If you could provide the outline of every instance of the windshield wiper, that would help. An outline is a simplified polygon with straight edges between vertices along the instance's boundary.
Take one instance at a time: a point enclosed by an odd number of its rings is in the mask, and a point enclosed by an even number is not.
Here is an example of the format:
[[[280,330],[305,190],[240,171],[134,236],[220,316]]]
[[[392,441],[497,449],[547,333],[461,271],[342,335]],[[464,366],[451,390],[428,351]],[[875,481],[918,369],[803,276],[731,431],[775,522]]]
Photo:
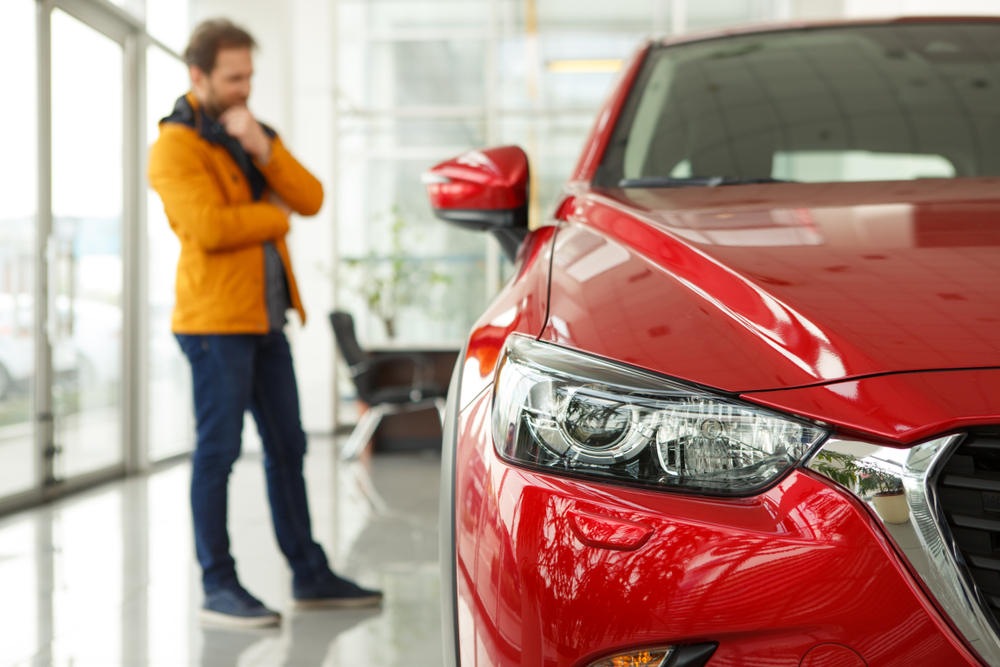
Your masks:
[[[694,177],[682,177],[684,178],[657,176],[623,179],[618,183],[618,188],[674,188],[697,187],[714,187],[728,185],[756,184],[765,183],[784,183],[792,181],[770,178],[750,178],[726,176]]]

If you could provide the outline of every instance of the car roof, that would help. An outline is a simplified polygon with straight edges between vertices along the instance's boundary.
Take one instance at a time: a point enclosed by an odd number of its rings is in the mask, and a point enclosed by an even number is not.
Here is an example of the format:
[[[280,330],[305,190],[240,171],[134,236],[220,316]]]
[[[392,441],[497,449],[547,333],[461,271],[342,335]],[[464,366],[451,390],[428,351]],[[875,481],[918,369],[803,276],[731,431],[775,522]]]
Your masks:
[[[653,43],[662,46],[670,46],[710,41],[732,37],[749,35],[798,31],[816,29],[861,26],[912,24],[973,23],[1000,23],[1000,16],[912,16],[908,17],[870,18],[846,20],[798,21],[775,23],[767,23],[723,29],[713,29],[666,37]]]

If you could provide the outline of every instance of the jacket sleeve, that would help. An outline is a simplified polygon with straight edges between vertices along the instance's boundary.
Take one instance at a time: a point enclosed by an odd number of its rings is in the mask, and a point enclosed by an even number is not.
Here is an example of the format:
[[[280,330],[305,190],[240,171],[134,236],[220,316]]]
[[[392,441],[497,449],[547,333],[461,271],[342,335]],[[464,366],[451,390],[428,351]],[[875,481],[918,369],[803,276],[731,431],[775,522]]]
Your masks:
[[[195,244],[207,252],[232,250],[282,238],[289,230],[289,221],[278,207],[265,202],[238,204],[227,203],[220,186],[205,160],[196,137],[185,128],[165,128],[151,150],[149,160],[149,177],[151,185],[161,197],[168,218],[180,236],[193,240]]]
[[[324,195],[321,183],[293,157],[283,144],[277,135],[272,141],[272,149],[270,159],[266,165],[256,164],[270,186],[297,214],[308,216],[316,214],[322,205]]]

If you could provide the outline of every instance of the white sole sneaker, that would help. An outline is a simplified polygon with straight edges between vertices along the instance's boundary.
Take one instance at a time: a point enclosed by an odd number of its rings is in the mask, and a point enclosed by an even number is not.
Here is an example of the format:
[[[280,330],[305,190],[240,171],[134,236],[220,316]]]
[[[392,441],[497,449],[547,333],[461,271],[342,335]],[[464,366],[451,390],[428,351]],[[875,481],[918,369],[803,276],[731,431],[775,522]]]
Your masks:
[[[250,617],[245,617],[226,614],[205,609],[199,609],[199,619],[203,624],[217,627],[250,629],[274,627],[280,625],[281,619],[280,613],[271,614],[262,616]]]

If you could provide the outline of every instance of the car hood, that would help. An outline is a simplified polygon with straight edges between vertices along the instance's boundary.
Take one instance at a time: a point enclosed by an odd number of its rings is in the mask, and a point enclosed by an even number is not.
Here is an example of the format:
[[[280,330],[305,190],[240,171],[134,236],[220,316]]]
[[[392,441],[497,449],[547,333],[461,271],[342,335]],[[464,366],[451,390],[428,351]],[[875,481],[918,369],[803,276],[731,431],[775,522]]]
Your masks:
[[[688,189],[613,190],[578,198],[575,218],[647,265],[666,278],[642,283],[643,301],[648,306],[625,326],[659,328],[662,339],[654,344],[625,335],[569,336],[550,328],[549,339],[728,391],[753,391],[823,384],[866,376],[909,371],[1000,367],[1000,179],[965,179],[897,183],[781,184]],[[633,277],[617,276],[622,294],[640,286],[634,261],[618,263]],[[657,324],[657,303],[669,308],[670,314]],[[553,313],[556,309],[560,288],[554,286]],[[553,271],[560,272],[558,250]]]

